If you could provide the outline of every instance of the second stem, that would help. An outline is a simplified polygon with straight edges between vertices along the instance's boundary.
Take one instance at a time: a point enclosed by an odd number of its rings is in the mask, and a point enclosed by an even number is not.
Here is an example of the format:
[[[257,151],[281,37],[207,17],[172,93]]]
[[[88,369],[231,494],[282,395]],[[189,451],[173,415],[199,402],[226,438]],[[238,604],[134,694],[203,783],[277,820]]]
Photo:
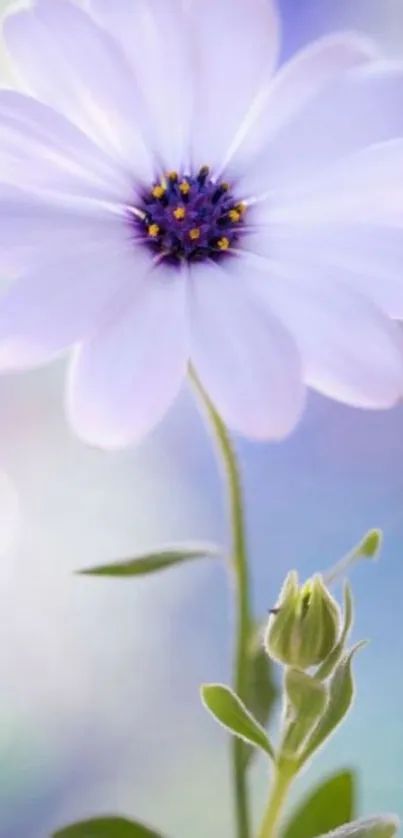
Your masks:
[[[242,490],[236,455],[226,427],[198,381],[194,373],[190,374],[200,396],[215,438],[226,479],[231,535],[231,554],[235,595],[235,641],[233,683],[234,690],[243,702],[248,702],[248,684],[249,680],[248,659],[248,645],[251,620],[250,607],[250,590],[243,506]],[[234,788],[236,829],[238,838],[249,838],[250,830],[250,822],[246,769],[246,763],[244,757],[244,743],[239,739],[234,737],[231,742],[233,779]]]

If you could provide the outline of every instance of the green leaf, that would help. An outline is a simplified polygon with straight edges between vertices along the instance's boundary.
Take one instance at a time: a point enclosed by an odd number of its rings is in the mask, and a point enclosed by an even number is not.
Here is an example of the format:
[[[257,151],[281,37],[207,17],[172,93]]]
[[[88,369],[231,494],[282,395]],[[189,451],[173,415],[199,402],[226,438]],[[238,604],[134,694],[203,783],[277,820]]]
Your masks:
[[[323,681],[330,676],[343,654],[346,643],[352,626],[354,614],[353,600],[351,588],[347,581],[344,586],[344,614],[343,625],[339,640],[328,656],[316,672],[316,677]]]
[[[142,824],[117,817],[103,817],[89,820],[74,824],[53,834],[52,838],[161,838],[160,834]]]
[[[361,556],[373,559],[377,558],[382,544],[382,531],[378,529],[373,529],[368,532],[362,541],[360,550]]]
[[[248,648],[248,656],[249,678],[248,696],[246,702],[247,709],[251,712],[254,717],[263,727],[267,726],[273,709],[278,697],[278,689],[273,678],[273,665],[265,649],[262,634],[262,626],[260,625],[252,631]],[[255,755],[255,749],[245,744],[244,750],[246,766]]]
[[[345,825],[325,835],[320,836],[320,838],[394,838],[397,834],[399,826],[399,820],[396,816],[387,815],[385,816],[377,816],[361,819]]]
[[[373,529],[366,533],[363,539],[345,556],[336,563],[330,570],[323,574],[324,582],[328,586],[336,581],[348,571],[350,570],[352,566],[363,559],[377,560],[382,544],[382,531],[378,529]]]
[[[117,577],[143,576],[173,567],[182,563],[206,557],[211,558],[216,558],[221,554],[217,547],[207,544],[193,544],[186,546],[166,547],[146,554],[137,556],[129,560],[108,565],[85,569],[77,572],[81,575]]]
[[[351,771],[343,771],[326,780],[317,787],[309,795],[294,811],[290,819],[281,833],[281,838],[314,838],[351,821],[355,815],[356,802],[355,777]]]
[[[274,751],[266,732],[256,720],[237,696],[226,686],[218,684],[206,684],[201,687],[201,695],[203,703],[216,720],[234,735],[265,752],[274,760]]]
[[[328,704],[322,717],[312,732],[303,751],[301,758],[301,765],[325,742],[346,715],[352,703],[354,695],[354,686],[351,668],[352,660],[355,653],[364,646],[366,642],[360,642],[343,656],[334,673],[330,682]]]

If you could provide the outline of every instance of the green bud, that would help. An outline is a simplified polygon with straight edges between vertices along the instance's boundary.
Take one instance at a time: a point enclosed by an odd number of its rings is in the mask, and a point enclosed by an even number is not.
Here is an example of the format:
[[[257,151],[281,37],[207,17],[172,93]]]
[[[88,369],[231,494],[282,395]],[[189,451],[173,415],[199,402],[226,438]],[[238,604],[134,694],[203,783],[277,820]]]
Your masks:
[[[269,621],[265,639],[266,649],[270,657],[284,665],[296,667],[304,670],[322,663],[336,644],[340,630],[340,611],[337,603],[327,590],[321,576],[317,575],[300,587],[297,573],[293,571],[287,576],[277,605]]]

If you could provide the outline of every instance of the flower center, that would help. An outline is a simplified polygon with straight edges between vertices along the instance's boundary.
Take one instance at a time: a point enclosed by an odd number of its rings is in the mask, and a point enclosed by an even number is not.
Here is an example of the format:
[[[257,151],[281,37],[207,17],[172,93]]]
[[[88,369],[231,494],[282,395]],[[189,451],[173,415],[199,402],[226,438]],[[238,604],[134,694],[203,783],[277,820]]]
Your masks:
[[[241,237],[244,230],[244,219],[247,208],[245,203],[236,200],[229,185],[224,182],[216,182],[211,179],[208,167],[204,165],[196,176],[188,175],[181,177],[175,172],[170,173],[148,191],[144,191],[139,208],[131,216],[131,223],[135,228],[138,237],[155,255],[159,255],[174,265],[182,261],[195,262],[207,259],[218,260],[224,256],[228,256]]]

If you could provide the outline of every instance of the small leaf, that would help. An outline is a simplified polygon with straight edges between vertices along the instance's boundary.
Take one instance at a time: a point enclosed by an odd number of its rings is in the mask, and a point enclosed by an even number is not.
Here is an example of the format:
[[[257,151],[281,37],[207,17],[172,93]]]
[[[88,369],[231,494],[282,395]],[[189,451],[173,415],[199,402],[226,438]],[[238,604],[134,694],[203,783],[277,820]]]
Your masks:
[[[142,576],[164,570],[189,561],[206,557],[216,558],[221,554],[217,547],[207,544],[195,544],[187,546],[166,547],[134,558],[123,562],[103,566],[99,566],[78,571],[79,575],[118,577]]]
[[[343,654],[353,621],[354,613],[352,593],[350,585],[347,581],[344,586],[344,614],[343,625],[339,640],[328,656],[316,672],[316,677],[323,681],[330,676]]]
[[[241,701],[228,687],[218,684],[206,684],[201,687],[201,695],[203,703],[216,720],[236,736],[267,753],[270,757],[274,758],[274,751],[267,734]]]
[[[319,835],[327,832],[351,821],[355,813],[355,779],[353,773],[349,771],[343,771],[326,780],[322,783],[296,808],[281,834],[281,838],[314,838]]]
[[[351,668],[352,660],[355,653],[366,644],[361,641],[344,656],[338,665],[330,682],[329,689],[329,697],[326,709],[322,717],[312,732],[303,751],[301,758],[302,765],[329,737],[345,716],[349,709],[352,703],[354,694],[354,686]]]
[[[53,834],[52,838],[161,838],[160,834],[142,824],[117,817],[103,817],[89,820],[74,824]]]
[[[262,629],[260,625],[252,632],[248,649],[249,683],[248,697],[245,703],[247,708],[262,727],[266,727],[278,696],[278,690],[273,677],[273,666],[264,646],[262,634]],[[245,763],[247,766],[255,753],[255,749],[245,744]]]
[[[394,838],[397,834],[400,823],[398,818],[390,815],[384,816],[376,816],[357,820],[319,837],[321,838]]]
[[[378,556],[382,543],[382,531],[378,529],[373,529],[368,532],[361,543],[361,556],[374,559]]]
[[[362,559],[376,560],[378,556],[382,543],[382,531],[378,529],[374,529],[369,531],[359,543],[345,556],[336,563],[330,570],[323,574],[324,582],[328,586],[334,583],[349,571],[351,567]]]

